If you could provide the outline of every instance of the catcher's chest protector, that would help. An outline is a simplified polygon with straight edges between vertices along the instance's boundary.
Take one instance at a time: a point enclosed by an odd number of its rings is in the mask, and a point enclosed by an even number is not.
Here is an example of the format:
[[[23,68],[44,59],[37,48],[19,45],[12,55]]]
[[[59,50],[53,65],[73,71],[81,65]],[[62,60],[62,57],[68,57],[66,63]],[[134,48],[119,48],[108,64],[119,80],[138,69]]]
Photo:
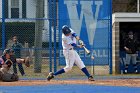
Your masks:
[[[14,74],[6,73],[2,75],[2,81],[7,82],[18,81],[19,79],[18,75]]]

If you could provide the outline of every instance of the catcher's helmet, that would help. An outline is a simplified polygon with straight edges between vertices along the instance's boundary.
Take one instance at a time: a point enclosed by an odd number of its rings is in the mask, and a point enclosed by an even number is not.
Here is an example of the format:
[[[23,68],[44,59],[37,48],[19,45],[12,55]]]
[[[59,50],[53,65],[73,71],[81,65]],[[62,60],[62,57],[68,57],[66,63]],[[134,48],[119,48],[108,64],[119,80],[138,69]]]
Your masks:
[[[3,55],[9,54],[10,53],[10,49],[6,49],[3,51]]]
[[[70,28],[66,25],[65,24],[62,28],[63,35],[64,33],[65,35],[70,33],[71,32]]]
[[[10,54],[11,52],[15,52],[14,51],[13,49],[6,49],[3,51],[3,55]]]

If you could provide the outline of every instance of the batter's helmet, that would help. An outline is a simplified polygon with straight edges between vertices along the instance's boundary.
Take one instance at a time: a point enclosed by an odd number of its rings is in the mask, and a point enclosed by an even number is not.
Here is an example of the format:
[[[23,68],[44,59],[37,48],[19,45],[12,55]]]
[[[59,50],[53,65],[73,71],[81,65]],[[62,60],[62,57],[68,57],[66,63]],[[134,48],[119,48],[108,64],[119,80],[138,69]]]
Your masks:
[[[70,28],[66,25],[65,24],[62,28],[63,35],[64,33],[65,35],[70,33],[71,32]]]

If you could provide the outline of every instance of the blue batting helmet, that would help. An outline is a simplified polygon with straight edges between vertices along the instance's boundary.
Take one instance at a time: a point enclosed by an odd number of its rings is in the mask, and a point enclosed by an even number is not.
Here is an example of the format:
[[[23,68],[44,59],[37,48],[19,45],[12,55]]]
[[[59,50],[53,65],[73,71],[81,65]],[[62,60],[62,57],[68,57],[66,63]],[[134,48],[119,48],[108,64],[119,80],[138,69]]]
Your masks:
[[[62,28],[63,35],[64,33],[65,35],[70,33],[71,32],[70,28],[66,25],[65,24]]]

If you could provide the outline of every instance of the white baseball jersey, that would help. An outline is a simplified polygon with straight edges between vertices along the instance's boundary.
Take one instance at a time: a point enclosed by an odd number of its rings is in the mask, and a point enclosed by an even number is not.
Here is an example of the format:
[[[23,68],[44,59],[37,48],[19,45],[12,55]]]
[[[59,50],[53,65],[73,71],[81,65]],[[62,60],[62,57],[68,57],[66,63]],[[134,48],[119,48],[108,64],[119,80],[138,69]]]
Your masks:
[[[75,33],[70,27],[71,33],[69,36],[64,36],[66,35],[62,34],[62,39],[63,53],[65,57],[66,63],[66,67],[64,67],[65,72],[67,72],[72,69],[72,68],[74,64],[74,63],[81,69],[85,67],[84,63],[83,62],[77,52],[74,50],[72,45],[70,44],[75,43],[76,45],[76,38],[71,35],[74,33]]]

